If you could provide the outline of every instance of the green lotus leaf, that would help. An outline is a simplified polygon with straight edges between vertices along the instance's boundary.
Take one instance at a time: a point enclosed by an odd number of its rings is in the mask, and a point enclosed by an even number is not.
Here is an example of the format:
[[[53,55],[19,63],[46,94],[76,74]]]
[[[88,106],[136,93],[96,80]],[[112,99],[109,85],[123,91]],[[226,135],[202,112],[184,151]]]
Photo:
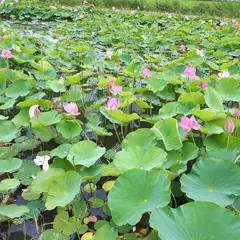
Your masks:
[[[39,126],[49,126],[60,122],[61,120],[61,116],[56,110],[52,110],[52,111],[45,112],[41,112],[39,116],[31,118],[31,123],[32,127]]]
[[[154,133],[155,131],[156,136],[163,140],[165,146],[168,151],[173,150],[177,150],[181,148],[183,146],[180,138],[179,131],[177,120],[172,118],[168,118],[168,119],[161,120],[156,123],[153,128]]]
[[[168,168],[172,166],[173,164],[178,163],[185,163],[185,165],[188,161],[193,159],[197,157],[198,155],[198,148],[194,143],[188,142],[184,142],[181,151],[175,151],[175,150],[168,152],[167,159],[167,161],[163,163],[163,167],[166,168]]]
[[[18,131],[18,130],[14,124],[10,121],[0,121],[0,127],[1,131],[0,138],[0,142],[10,142],[15,138],[17,137]]]
[[[181,177],[181,190],[186,193],[188,197],[197,200],[212,202],[224,207],[233,203],[234,199],[233,195],[237,196],[240,195],[240,168],[232,162],[223,160],[219,161],[211,160],[203,160],[194,164],[194,165],[190,173]]]
[[[138,129],[135,131],[130,133],[126,136],[122,142],[122,146],[123,148],[127,148],[129,146],[138,146],[142,147],[146,149],[150,146],[156,144],[155,140],[156,136],[152,130],[147,128],[140,128],[142,129]]]
[[[0,105],[0,110],[4,110],[12,108],[15,103],[15,100],[14,99],[11,99],[7,100],[4,104]]]
[[[42,212],[45,208],[44,202],[40,200],[36,200],[29,202],[27,205],[27,206],[29,210],[29,212],[24,214],[23,217],[25,220],[33,218],[31,219],[33,219],[40,216],[41,214],[41,210]]]
[[[64,211],[62,211],[58,213],[54,220],[53,225],[54,229],[60,232],[63,232],[64,235],[70,235],[76,232],[78,228],[81,223],[79,219],[74,217],[69,217],[69,216],[68,212]],[[88,230],[88,227],[85,225],[81,225],[84,226],[85,226],[85,231],[80,234],[82,234]]]
[[[107,131],[105,128],[97,126],[91,123],[87,123],[87,127],[97,134],[99,136],[112,136],[112,133]]]
[[[210,150],[218,149],[222,148],[226,148],[227,141],[228,135],[228,134],[224,132],[225,133],[218,134],[220,135],[214,134],[205,138],[203,142],[206,147]],[[230,135],[229,138],[229,149],[233,149],[234,148],[238,149],[240,145],[240,138]]]
[[[65,92],[63,96],[63,100],[67,102],[78,101],[84,98],[85,95],[84,92],[78,91],[74,91],[70,90],[70,91]]]
[[[178,99],[178,102],[181,103],[185,104],[190,103],[197,105],[198,104],[203,104],[205,103],[204,99],[204,95],[200,92],[193,92],[189,93],[182,93]]]
[[[238,240],[240,235],[240,218],[232,213],[232,212],[213,203],[203,202],[190,202],[179,207],[175,209],[168,207],[155,209],[152,213],[150,219],[150,224],[152,228],[157,229],[159,235],[162,240],[224,240],[229,239],[234,240]]]
[[[37,173],[36,178],[32,183],[31,186],[32,189],[37,192],[49,192],[49,190],[50,186],[55,179],[59,178],[64,177],[65,173],[64,170],[63,170],[59,168],[49,168],[48,171],[41,171]]]
[[[11,86],[7,88],[5,93],[7,97],[15,99],[21,96],[22,97],[26,96],[29,92],[29,89],[31,86],[29,82],[30,81],[24,80],[17,80],[19,81],[15,81]]]
[[[68,153],[67,159],[74,165],[83,165],[87,167],[89,167],[93,165],[101,156],[103,156],[106,150],[105,148],[99,147],[93,142],[92,141],[84,140],[73,145],[73,146],[70,150],[69,155]]]
[[[121,121],[116,119],[112,116],[110,114],[108,111],[107,109],[106,111],[106,107],[100,107],[100,109],[99,109],[101,113],[101,115],[102,113],[104,117],[112,122],[112,123],[119,124],[121,125]]]
[[[52,150],[50,155],[53,157],[56,156],[60,158],[65,158],[69,152],[72,147],[72,145],[67,143],[63,144],[60,145],[56,148]]]
[[[176,102],[169,102],[171,103],[164,104],[162,108],[159,110],[159,114],[162,119],[170,118],[177,115],[178,113],[178,103]]]
[[[11,173],[11,172],[15,171],[21,167],[23,162],[22,161],[21,159],[17,158],[10,158],[5,160],[1,159],[0,160],[0,172],[4,173],[5,172]]]
[[[219,94],[220,94],[224,101],[239,101],[240,91],[240,86],[239,81],[237,81],[231,78],[227,78],[219,80],[217,86],[216,84],[216,89]]]
[[[216,113],[224,111],[223,102],[222,96],[213,88],[212,87],[208,87],[205,92],[204,97],[205,100],[208,107],[213,109]]]
[[[59,81],[58,80],[54,80],[52,81],[48,81],[46,82],[46,86],[47,88],[52,90],[52,91],[57,93],[58,92],[65,92],[66,88],[65,90],[65,85]]]
[[[12,179],[5,179],[0,182],[0,192],[7,192],[7,191],[16,189],[20,184],[20,181],[18,179],[14,178]]]
[[[200,118],[204,121],[211,121],[217,118],[225,118],[226,116],[226,115],[222,113],[220,114],[216,114],[216,113],[213,109],[209,108],[204,108],[206,109],[198,110],[194,110],[193,109],[192,114]]]
[[[64,207],[68,204],[71,203],[75,196],[77,194],[80,192],[81,178],[79,174],[77,172],[73,171],[68,171],[70,172],[66,172],[64,176],[62,176],[54,178],[54,181],[49,182],[49,188],[47,192],[48,195],[46,201],[46,209],[51,210],[59,206]]]
[[[116,181],[114,187],[110,191],[108,197],[109,207],[111,211],[114,222],[118,225],[122,225],[128,223],[131,225],[135,225],[141,219],[141,215],[146,212],[151,211],[158,207],[164,207],[169,203],[170,199],[170,182],[167,174],[163,171],[158,171],[154,170],[148,171],[137,169],[133,169],[128,171],[119,177]]]
[[[223,160],[223,156],[226,156],[225,160],[227,160],[233,162],[234,162],[237,157],[238,149],[228,149],[227,153],[226,150],[226,148],[221,148],[223,149],[214,149],[206,152],[198,159],[205,160],[221,160],[219,161]]]
[[[240,196],[235,196],[234,201],[232,205],[236,210],[240,211]]]
[[[33,133],[43,141],[46,142],[50,141],[51,139],[56,137],[57,135],[57,133],[51,129],[47,127],[41,126],[35,126],[37,127],[32,127],[31,126],[30,131]]]
[[[22,216],[24,214],[28,212],[29,212],[29,211],[28,207],[24,206],[19,206],[15,204],[11,204],[7,205],[3,204],[0,204],[0,215],[1,215],[11,218],[18,218]]]
[[[61,122],[56,125],[58,132],[62,134],[63,137],[69,140],[71,140],[75,137],[79,136],[81,132],[82,129],[79,122],[76,121],[78,120],[61,120]]]
[[[147,83],[147,88],[155,93],[155,92],[162,91],[166,85],[167,83],[167,82],[164,78],[163,76],[154,76],[153,74],[153,78],[151,78],[146,81]]]
[[[33,161],[27,160],[23,160],[22,163],[21,167],[19,168],[17,172],[13,174],[14,177],[20,180],[22,184],[26,186],[31,184],[32,180],[33,182],[32,176],[34,176],[41,170],[40,167],[36,166]]]
[[[121,122],[129,122],[140,119],[141,118],[138,114],[134,113],[128,114],[123,113],[121,110],[108,110],[108,112],[110,115],[111,116],[116,119],[120,121]]]
[[[106,224],[101,227],[97,229],[96,233],[93,238],[93,240],[101,240],[105,238],[106,238],[107,235],[108,240],[116,240],[118,237],[118,233],[117,229],[113,227],[109,224]]]
[[[163,150],[160,148],[153,146],[148,147],[150,148],[145,149],[140,146],[134,146],[126,148],[121,151],[120,151],[115,155],[113,163],[118,169],[120,171],[123,173],[131,169],[139,169],[150,170],[154,168],[161,168],[163,163],[163,162],[167,161],[166,160],[167,153]]]
[[[30,119],[29,112],[29,108],[22,108],[18,114],[14,116],[14,119],[13,117],[12,121],[16,126],[18,128],[23,127],[21,126],[27,127],[29,124]]]
[[[28,99],[24,101],[18,103],[17,106],[21,107],[22,108],[29,108],[34,105],[39,105],[39,106],[44,108],[47,109],[51,108],[52,106],[52,104],[50,100],[46,100],[35,98],[31,99]]]
[[[45,240],[50,240],[48,239],[55,240],[70,240],[70,237],[63,234],[54,229],[49,229],[45,231],[40,235],[40,239]]]

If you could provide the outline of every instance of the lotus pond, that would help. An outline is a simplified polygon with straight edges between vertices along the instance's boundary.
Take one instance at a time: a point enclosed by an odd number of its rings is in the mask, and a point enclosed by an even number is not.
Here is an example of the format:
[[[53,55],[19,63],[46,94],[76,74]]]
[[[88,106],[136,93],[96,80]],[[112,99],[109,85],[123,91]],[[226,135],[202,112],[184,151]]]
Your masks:
[[[198,18],[166,14],[151,15],[141,12],[118,12],[114,10],[99,10],[90,5],[74,9],[45,9],[44,14],[37,8],[27,17],[21,18],[22,13],[14,20],[0,21],[0,48],[1,52],[0,63],[0,194],[0,239],[18,239],[67,240],[71,239],[94,240],[160,240],[240,240],[240,50],[239,19]],[[48,16],[54,16],[55,21],[47,22],[41,21]],[[8,5],[0,11],[4,15],[9,9]],[[24,21],[29,17],[33,21]]]

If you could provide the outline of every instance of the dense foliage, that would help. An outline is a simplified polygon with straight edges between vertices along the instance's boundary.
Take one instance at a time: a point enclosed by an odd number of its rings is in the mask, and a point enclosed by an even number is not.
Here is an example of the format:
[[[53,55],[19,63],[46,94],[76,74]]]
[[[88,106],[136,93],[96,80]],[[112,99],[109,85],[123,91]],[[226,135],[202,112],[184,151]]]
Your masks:
[[[80,239],[107,240],[123,239],[168,240],[238,240],[240,233],[240,158],[240,49],[239,25],[237,19],[202,19],[166,14],[151,16],[138,11],[126,12],[96,10],[94,6],[87,4],[81,8],[68,9],[51,7],[42,11],[40,7],[22,6],[11,6],[7,4],[1,8],[1,14],[7,17],[35,20],[31,22],[7,21],[1,22],[0,37],[1,56],[0,61],[0,130],[0,155],[1,191],[0,220],[3,225],[7,222],[20,223],[33,218],[42,227],[38,229],[40,240],[70,239],[74,235]],[[41,217],[45,213],[54,214],[52,229],[46,229]],[[16,195],[27,201],[13,202]],[[54,22],[41,22],[37,20],[58,20]]]

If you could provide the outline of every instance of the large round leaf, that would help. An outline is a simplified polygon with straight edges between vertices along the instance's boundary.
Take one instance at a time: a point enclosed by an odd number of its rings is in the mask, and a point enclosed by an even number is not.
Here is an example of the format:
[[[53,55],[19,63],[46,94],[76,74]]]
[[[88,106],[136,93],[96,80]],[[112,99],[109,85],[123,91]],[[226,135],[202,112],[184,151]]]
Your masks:
[[[124,140],[123,139],[122,146],[124,148],[126,148],[133,145],[136,146],[140,146],[144,148],[148,148],[151,145],[155,145],[155,141],[153,140],[157,137],[151,129],[143,128],[142,128],[128,134]]]
[[[46,209],[51,210],[59,206],[64,207],[68,204],[71,203],[74,198],[79,192],[80,191],[81,179],[80,175],[77,172],[71,171],[65,173],[65,176],[60,177],[56,178],[50,183],[48,191],[48,196],[46,200]]]
[[[25,213],[29,212],[29,209],[25,206],[19,206],[15,204],[6,205],[4,204],[0,204],[0,215],[6,216],[10,218],[16,218],[20,217]]]
[[[101,147],[98,147],[95,143],[91,141],[86,140],[84,141],[79,142],[75,144],[74,144],[69,153],[67,157],[68,160],[74,165],[83,165],[89,167],[92,165],[105,153],[106,149]]]
[[[10,121],[0,121],[0,127],[1,131],[0,138],[0,142],[11,142],[15,137],[16,139],[18,131],[15,125]]]
[[[141,215],[146,212],[151,211],[156,208],[165,206],[169,203],[170,199],[170,189],[169,191],[170,182],[167,175],[165,171],[160,171],[154,170],[148,171],[136,169],[132,169],[125,173],[116,180],[114,187],[110,190],[109,197],[109,207],[111,211],[114,222],[119,226],[128,223],[134,226],[141,219]]]
[[[60,132],[65,139],[71,140],[75,137],[80,135],[81,131],[80,123],[79,123],[75,120],[63,120],[59,123],[58,123],[56,127],[57,127],[58,132]]]
[[[20,184],[20,181],[18,179],[14,178],[12,179],[5,179],[0,182],[0,192],[6,192],[10,190],[16,189]]]
[[[113,162],[116,167],[122,172],[124,172],[130,169],[139,169],[150,170],[156,167],[161,169],[162,163],[167,160],[166,159],[167,153],[163,150],[160,148],[153,146],[152,146],[147,149],[142,148],[144,147],[138,146],[135,146],[124,149],[116,154]]]
[[[18,169],[22,166],[22,160],[17,158],[11,158],[6,160],[0,159],[0,172],[12,172]]]
[[[233,195],[237,196],[240,195],[240,168],[232,162],[223,160],[219,161],[211,160],[201,160],[196,163],[189,174],[182,176],[181,181],[182,186],[181,190],[186,193],[188,197],[197,200],[201,200],[206,201],[213,202],[220,205],[224,207],[233,203],[234,199]]]
[[[239,240],[240,232],[240,218],[228,210],[217,205],[213,203],[203,202],[192,202],[175,209],[168,207],[155,209],[152,213],[150,219],[150,226],[158,230],[160,238],[163,240],[231,240]]]

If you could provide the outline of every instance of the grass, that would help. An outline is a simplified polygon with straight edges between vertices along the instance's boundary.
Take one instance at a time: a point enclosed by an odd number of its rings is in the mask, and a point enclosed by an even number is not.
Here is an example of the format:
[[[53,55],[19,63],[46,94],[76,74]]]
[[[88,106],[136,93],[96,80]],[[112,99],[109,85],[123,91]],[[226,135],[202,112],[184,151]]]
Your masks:
[[[169,12],[174,12],[184,14],[201,15],[212,16],[235,17],[240,17],[240,2],[218,1],[208,1],[178,0],[88,0],[89,3],[93,3],[99,7],[115,7],[119,9],[135,9],[139,7],[142,10],[152,11]],[[74,6],[82,4],[82,0],[55,0],[51,1],[41,0],[39,1],[45,3],[54,4],[54,3],[67,5]]]

